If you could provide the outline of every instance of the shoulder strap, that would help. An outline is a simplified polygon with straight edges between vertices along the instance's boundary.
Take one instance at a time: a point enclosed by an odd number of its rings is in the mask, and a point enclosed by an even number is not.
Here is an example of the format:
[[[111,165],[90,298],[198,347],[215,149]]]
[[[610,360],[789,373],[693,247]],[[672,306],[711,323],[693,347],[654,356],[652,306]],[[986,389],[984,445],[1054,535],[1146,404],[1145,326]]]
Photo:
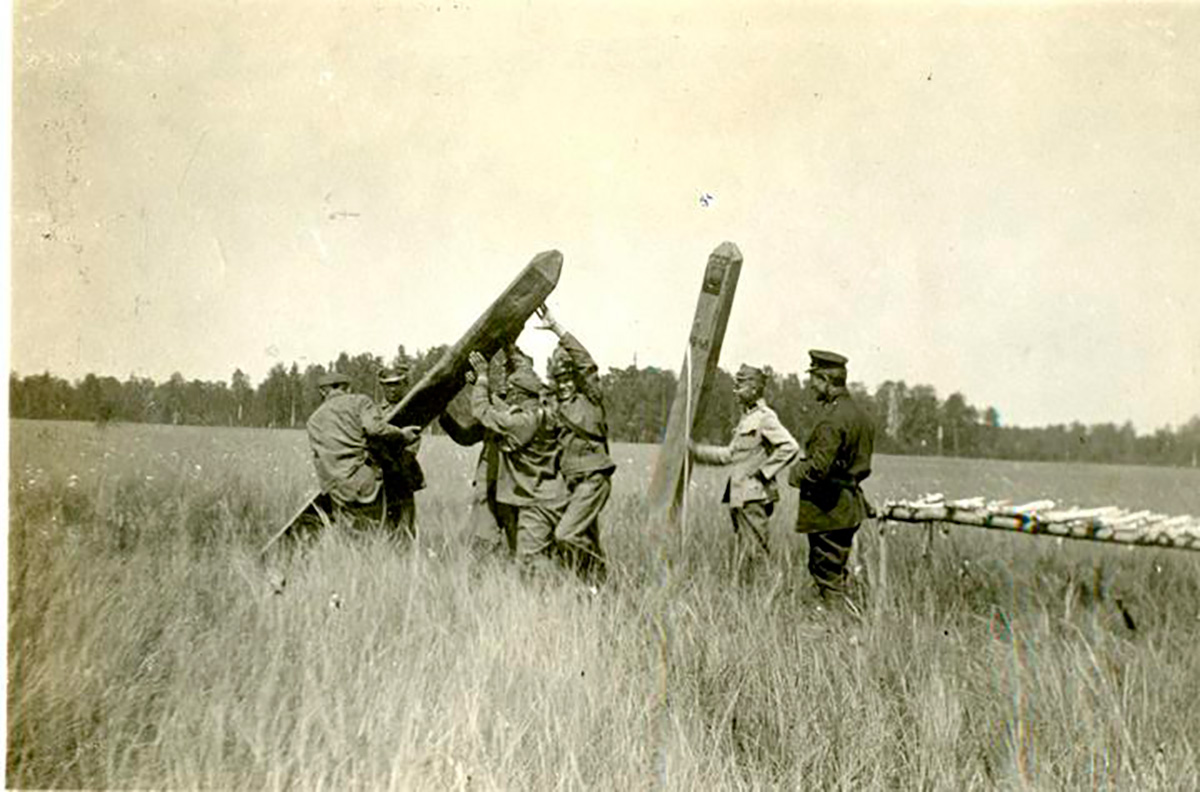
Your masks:
[[[572,432],[592,441],[603,444],[607,454],[609,452],[608,440],[606,434],[599,434],[591,432],[569,418],[561,408],[558,412],[558,416],[561,422]],[[603,406],[601,404],[601,426],[607,429]]]

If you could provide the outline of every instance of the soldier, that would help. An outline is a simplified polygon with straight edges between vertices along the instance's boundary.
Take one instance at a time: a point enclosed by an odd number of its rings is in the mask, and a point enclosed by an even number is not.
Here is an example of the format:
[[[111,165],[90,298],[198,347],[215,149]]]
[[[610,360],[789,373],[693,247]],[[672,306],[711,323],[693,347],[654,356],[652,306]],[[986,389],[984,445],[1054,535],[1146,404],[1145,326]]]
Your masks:
[[[556,466],[557,445],[553,416],[541,403],[542,385],[532,367],[518,366],[507,376],[507,402],[501,402],[488,392],[488,363],[479,352],[471,352],[468,358],[474,371],[467,376],[475,381],[471,393],[472,413],[485,429],[499,434],[499,460],[496,487],[496,502],[514,507],[517,511],[516,558],[527,569],[533,571],[549,567],[553,545],[553,532],[563,508],[563,492]]]
[[[504,556],[513,557],[516,552],[517,522],[517,507],[498,502],[496,497],[499,472],[501,436],[470,416],[470,399],[466,399],[468,418],[460,419],[457,397],[439,417],[439,425],[456,444],[466,446],[483,443],[472,484],[473,490],[467,530],[472,552],[481,557]],[[513,345],[497,355],[499,361],[492,363],[498,375],[489,377],[489,400],[502,403],[506,398],[507,380],[503,370],[511,365],[514,369],[526,361],[531,368],[531,360]],[[475,378],[472,371],[467,379]]]
[[[807,535],[809,548],[808,567],[820,598],[846,603],[847,567],[856,531],[870,511],[860,485],[869,476],[875,428],[869,418],[846,389],[846,356],[822,350],[810,350],[809,384],[822,406],[817,423],[807,438],[805,460],[791,468],[788,482],[800,490],[796,530]]]
[[[768,531],[769,520],[779,496],[775,476],[797,456],[799,445],[763,398],[767,378],[762,370],[743,364],[735,376],[734,393],[743,411],[728,446],[710,446],[688,442],[692,457],[699,464],[732,466],[721,501],[729,505],[734,534],[748,542],[750,533],[765,554],[769,554]]]
[[[560,450],[559,465],[566,487],[568,499],[563,514],[554,530],[554,540],[560,559],[587,582],[601,583],[606,578],[606,563],[600,541],[599,516],[611,494],[611,478],[616,467],[609,452],[608,430],[596,363],[580,342],[553,317],[547,306],[543,305],[536,310],[542,322],[541,328],[554,332],[560,340],[550,359],[550,374],[554,381],[557,400],[555,410]]]
[[[387,499],[386,521],[389,528],[404,538],[416,539],[416,515],[415,492],[425,487],[424,475],[417,458],[420,445],[420,436],[409,445],[392,438],[380,438],[372,442],[372,452],[379,461],[383,477],[383,484]],[[402,361],[396,367],[381,369],[378,376],[384,399],[378,405],[381,412],[385,414],[397,405],[408,390],[409,378],[409,365]]]
[[[314,459],[314,465],[322,491],[328,493],[335,506],[335,513],[344,515],[354,527],[379,527],[386,512],[386,492],[382,496],[383,481],[378,462],[369,451],[368,442],[384,438],[407,444],[414,442],[420,433],[420,427],[411,426],[400,429],[386,423],[374,401],[367,395],[349,393],[350,380],[346,375],[334,372],[321,377],[318,383],[323,402],[307,420],[307,432]]]

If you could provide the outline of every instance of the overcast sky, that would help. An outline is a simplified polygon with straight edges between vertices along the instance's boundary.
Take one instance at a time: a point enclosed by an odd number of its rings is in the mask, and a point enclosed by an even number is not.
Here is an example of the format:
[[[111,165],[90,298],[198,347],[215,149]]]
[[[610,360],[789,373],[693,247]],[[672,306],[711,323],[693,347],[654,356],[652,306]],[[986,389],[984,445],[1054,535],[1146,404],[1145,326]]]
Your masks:
[[[274,362],[325,363],[342,351],[390,354],[454,341],[534,254],[555,247],[566,259],[551,306],[605,366],[679,367],[707,255],[723,240],[735,242],[746,257],[720,361],[727,370],[745,362],[802,372],[808,347],[831,348],[850,357],[850,377],[871,387],[893,378],[998,408],[1005,424],[1131,421],[1143,432],[1200,414],[1200,8],[1179,6],[802,6],[775,4],[372,2],[53,2],[17,2],[14,31],[11,368],[20,372],[223,379],[240,366],[257,383]],[[551,346],[548,334],[529,331],[523,341],[543,358]]]

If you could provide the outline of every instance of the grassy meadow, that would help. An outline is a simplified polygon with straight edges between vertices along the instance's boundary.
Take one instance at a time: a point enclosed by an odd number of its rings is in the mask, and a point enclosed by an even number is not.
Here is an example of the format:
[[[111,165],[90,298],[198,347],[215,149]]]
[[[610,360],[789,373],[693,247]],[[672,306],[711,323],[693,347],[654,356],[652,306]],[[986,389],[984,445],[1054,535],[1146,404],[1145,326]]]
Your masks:
[[[878,586],[880,531],[872,524],[860,531],[855,560],[862,614],[819,611],[809,591],[803,541],[789,531],[796,495],[789,489],[772,522],[772,558],[739,572],[715,469],[698,469],[689,491],[686,531],[668,534],[646,523],[643,500],[655,447],[616,445],[618,471],[603,527],[611,579],[597,596],[569,579],[525,582],[504,564],[471,564],[461,532],[478,448],[461,449],[442,437],[426,437],[421,454],[430,487],[418,495],[419,544],[403,550],[376,538],[328,532],[305,551],[258,561],[257,549],[315,485],[303,432],[15,421],[11,423],[6,783],[19,788],[424,789],[1200,789],[1200,553],[1117,547],[954,527],[942,532],[904,524],[886,527],[886,589]],[[1200,470],[880,457],[866,491],[876,501],[940,491],[951,497],[1054,498],[1064,505],[1118,505],[1179,514],[1200,512]]]

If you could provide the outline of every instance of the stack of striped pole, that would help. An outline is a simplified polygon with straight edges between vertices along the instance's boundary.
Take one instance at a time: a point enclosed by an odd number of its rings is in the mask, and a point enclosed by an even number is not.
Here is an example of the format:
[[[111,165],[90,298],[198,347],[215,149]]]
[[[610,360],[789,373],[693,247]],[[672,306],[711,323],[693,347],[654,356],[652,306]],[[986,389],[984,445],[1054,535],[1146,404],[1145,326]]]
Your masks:
[[[942,494],[929,494],[917,500],[888,500],[877,511],[877,519],[913,523],[950,523],[1015,532],[1128,545],[1200,550],[1200,518],[1189,515],[1172,516],[1146,511],[1131,511],[1112,506],[1093,508],[1057,508],[1054,501],[1042,500],[1016,505],[1006,501],[988,501],[981,497],[947,501]]]

